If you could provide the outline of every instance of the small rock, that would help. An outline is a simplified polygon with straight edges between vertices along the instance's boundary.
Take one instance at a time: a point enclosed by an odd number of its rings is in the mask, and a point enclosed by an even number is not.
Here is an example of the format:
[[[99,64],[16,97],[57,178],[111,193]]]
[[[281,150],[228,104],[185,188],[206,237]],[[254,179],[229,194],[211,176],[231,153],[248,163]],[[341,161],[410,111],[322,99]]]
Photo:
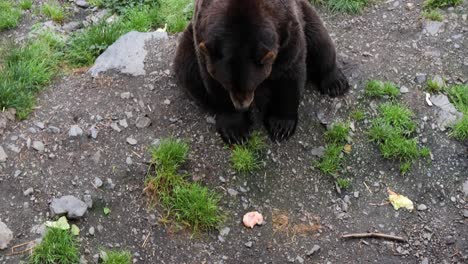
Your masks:
[[[407,3],[406,5],[406,9],[410,11],[414,9],[414,4],[412,3]]]
[[[403,94],[410,92],[409,91],[409,89],[405,86],[401,86],[400,88],[400,92]]]
[[[216,119],[212,116],[207,116],[206,118],[206,122],[209,124],[214,124],[212,125],[216,124]]]
[[[297,256],[295,260],[299,263],[301,264],[304,263],[304,259],[302,257],[298,256]]]
[[[94,186],[98,188],[100,188],[103,184],[102,180],[100,178],[96,177],[95,176],[94,182]]]
[[[322,248],[318,245],[314,245],[311,250],[307,251],[306,254],[307,256],[311,256],[320,250]]]
[[[69,137],[75,137],[82,136],[83,132],[83,131],[78,125],[75,125],[71,126],[71,127],[69,131]]]
[[[315,148],[311,150],[311,155],[319,157],[322,157],[324,155],[325,151],[325,147],[321,146],[316,148]]]
[[[437,76],[434,76],[432,80],[433,80],[438,87],[443,88],[446,86],[445,83],[445,82],[441,76],[439,75],[435,75]]]
[[[0,146],[0,162],[6,162],[6,161],[8,157],[8,156],[5,152],[2,146]]]
[[[102,225],[98,224],[100,225],[97,225],[97,231],[101,233],[104,229]]]
[[[32,187],[29,188],[23,192],[23,194],[24,196],[28,196],[32,194],[33,194],[34,191]]]
[[[44,144],[40,141],[34,141],[32,145],[33,149],[34,149],[39,152],[42,152],[46,149],[45,148]]]
[[[416,75],[415,79],[416,83],[421,84],[425,82],[427,77],[427,74],[423,73],[416,73]]]
[[[422,211],[427,210],[427,206],[424,204],[420,204],[417,206],[417,210],[420,211]]]
[[[463,212],[463,216],[466,218],[468,218],[468,209],[464,209]]]
[[[424,257],[421,262],[421,264],[429,264],[429,261],[427,257]]]
[[[90,129],[90,135],[93,139],[97,139],[98,135],[98,131],[95,126],[92,126]]]
[[[120,94],[121,99],[130,99],[131,97],[131,93],[129,92],[124,92]]]
[[[8,246],[8,245],[13,238],[13,234],[11,230],[8,228],[6,224],[1,221],[0,222],[0,250],[6,249]]]
[[[142,129],[140,128],[145,128],[150,126],[151,124],[151,119],[145,116],[141,116],[137,118],[136,123],[136,127]]]
[[[21,170],[15,170],[14,175],[15,178],[19,176],[22,172]]]
[[[234,196],[238,195],[238,191],[235,190],[231,188],[228,188],[227,191],[230,196]]]
[[[75,5],[79,7],[86,8],[90,7],[89,6],[89,3],[84,0],[75,0]]]
[[[463,184],[463,185],[462,189],[465,196],[466,197],[468,197],[468,178]]]
[[[90,227],[88,231],[90,235],[94,236],[95,232],[95,228],[94,227]]]
[[[244,245],[248,248],[251,248],[253,246],[253,242],[252,241],[248,241],[250,242],[246,242]]]
[[[54,134],[58,134],[60,133],[60,129],[58,127],[52,126],[48,126],[48,129],[47,127],[46,132]]]
[[[172,102],[168,99],[166,99],[166,101],[165,99],[163,103],[166,105],[170,105],[171,103]]]
[[[436,21],[432,21],[428,20],[430,21],[425,21],[424,26],[424,30],[429,34],[432,36],[434,36],[443,31],[442,27],[444,23],[442,22]]]
[[[87,194],[83,196],[83,199],[84,201],[87,205],[89,209],[91,209],[93,205],[93,203],[92,196],[88,194]]]
[[[71,32],[81,28],[83,26],[82,22],[77,21],[74,21],[67,23],[62,26],[62,29],[66,32]]]
[[[30,233],[39,235],[43,236],[45,234],[46,228],[45,224],[39,224],[32,226],[32,228],[30,229]]]
[[[127,120],[125,119],[121,119],[123,120],[119,120],[119,125],[122,127],[127,128],[128,126]]]
[[[230,230],[230,228],[229,227],[225,227],[221,229],[219,234],[224,237],[225,236],[227,236],[229,234]]]
[[[132,157],[127,157],[126,160],[126,164],[128,165],[132,165],[133,163],[132,159],[130,158]]]
[[[107,183],[109,187],[109,189],[114,189],[115,188],[115,184],[113,182],[111,178],[107,178]]]
[[[118,123],[114,123],[114,121],[110,126],[113,130],[117,132],[121,132],[122,131],[117,124]]]
[[[39,121],[35,121],[34,124],[35,126],[41,129],[44,129],[45,127],[44,123]]]
[[[126,142],[131,145],[136,145],[137,144],[137,140],[133,138],[129,137],[126,139]]]
[[[62,215],[67,214],[67,218],[72,219],[77,219],[82,217],[86,213],[88,206],[87,204],[75,197],[70,195],[69,195],[58,198],[54,198],[50,206],[51,212],[55,215]]]

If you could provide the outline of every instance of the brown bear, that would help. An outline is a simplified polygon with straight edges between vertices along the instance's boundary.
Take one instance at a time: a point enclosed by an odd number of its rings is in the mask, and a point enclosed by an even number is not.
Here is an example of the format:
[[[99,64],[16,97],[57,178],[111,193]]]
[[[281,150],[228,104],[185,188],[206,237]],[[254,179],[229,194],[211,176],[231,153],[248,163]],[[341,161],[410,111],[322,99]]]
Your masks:
[[[272,140],[284,141],[294,134],[298,120],[298,109],[301,90],[308,81],[315,85],[321,93],[334,97],[343,94],[349,90],[348,80],[337,66],[334,45],[319,17],[307,0],[195,0],[194,16],[180,38],[174,62],[174,70],[177,82],[203,107],[216,115],[216,128],[225,142],[230,144],[241,143],[248,139],[252,124],[251,111],[253,106],[257,107],[263,115],[264,124]]]

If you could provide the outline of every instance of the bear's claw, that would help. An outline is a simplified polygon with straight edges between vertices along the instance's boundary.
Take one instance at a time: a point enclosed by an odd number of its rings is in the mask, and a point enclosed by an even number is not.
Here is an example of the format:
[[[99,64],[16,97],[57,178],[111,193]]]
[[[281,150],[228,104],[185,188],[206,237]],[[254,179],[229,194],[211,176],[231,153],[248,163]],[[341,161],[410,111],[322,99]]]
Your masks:
[[[266,129],[268,130],[271,140],[277,142],[281,142],[286,140],[290,138],[295,132],[296,127],[297,123],[297,119],[288,120],[280,119],[273,117],[269,117],[267,121],[266,122]]]

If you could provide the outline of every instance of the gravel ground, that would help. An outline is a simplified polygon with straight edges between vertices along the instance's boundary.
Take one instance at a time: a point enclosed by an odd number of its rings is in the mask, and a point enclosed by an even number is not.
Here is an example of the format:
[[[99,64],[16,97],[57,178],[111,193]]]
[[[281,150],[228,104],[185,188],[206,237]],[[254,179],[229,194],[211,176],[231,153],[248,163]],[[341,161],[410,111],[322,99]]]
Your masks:
[[[224,147],[209,117],[203,113],[175,86],[171,70],[171,64],[177,41],[177,35],[148,47],[145,76],[134,77],[112,72],[93,79],[89,74],[78,72],[58,79],[38,100],[38,107],[29,119],[21,122],[9,121],[0,138],[0,145],[8,157],[0,168],[0,218],[13,232],[10,248],[0,251],[0,263],[19,263],[26,255],[6,256],[11,247],[41,237],[30,229],[51,219],[50,204],[54,198],[70,195],[93,203],[85,215],[74,221],[81,229],[80,239],[82,262],[94,263],[100,247],[129,249],[137,263],[468,263],[468,187],[463,188],[463,183],[468,184],[468,145],[451,138],[437,127],[435,108],[426,104],[421,80],[437,75],[444,76],[449,84],[468,82],[468,3],[445,11],[445,21],[440,25],[428,24],[420,19],[422,2],[386,1],[366,9],[362,16],[337,15],[324,10],[320,12],[335,41],[346,73],[354,88],[345,98],[333,99],[306,90],[300,108],[300,122],[296,135],[289,141],[280,145],[269,142],[265,168],[250,175],[235,174],[229,165],[230,151]],[[345,159],[345,166],[340,175],[352,180],[349,190],[338,192],[331,177],[323,174],[310,165],[316,160],[315,149],[325,145],[323,134],[326,129],[321,122],[345,120],[352,109],[362,108],[372,116],[379,101],[363,98],[363,85],[367,79],[389,80],[409,89],[401,98],[416,114],[419,142],[432,150],[432,161],[418,160],[406,176],[399,175],[399,162],[384,160],[365,134],[371,118],[355,123],[352,138],[353,151]],[[171,135],[186,139],[191,147],[189,161],[183,169],[189,171],[193,180],[202,182],[223,195],[221,206],[228,216],[221,229],[193,237],[187,232],[178,232],[158,222],[162,212],[149,208],[142,188],[149,162],[148,147],[162,138]],[[407,243],[376,239],[341,240],[342,233],[375,231],[407,237]],[[408,196],[418,208],[412,212],[402,210],[396,211],[387,203],[387,188]],[[247,230],[241,223],[243,214],[256,209],[265,216],[266,224]],[[136,126],[137,118],[148,117],[152,125],[140,128]],[[288,217],[288,228],[276,228],[277,220]],[[107,217],[103,213],[104,206],[112,211]],[[434,27],[440,27],[434,35]]]

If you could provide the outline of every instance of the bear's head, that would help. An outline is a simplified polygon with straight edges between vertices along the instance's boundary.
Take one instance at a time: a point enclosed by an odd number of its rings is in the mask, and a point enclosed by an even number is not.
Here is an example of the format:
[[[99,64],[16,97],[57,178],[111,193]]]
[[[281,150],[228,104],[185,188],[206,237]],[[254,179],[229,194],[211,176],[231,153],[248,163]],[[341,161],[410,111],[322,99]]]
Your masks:
[[[207,20],[202,37],[198,43],[198,49],[205,62],[206,69],[210,76],[222,85],[229,94],[234,107],[239,111],[245,111],[250,107],[254,99],[256,89],[270,74],[278,52],[278,38],[273,21],[269,21],[256,0],[241,0],[231,1],[223,12],[211,13]]]

